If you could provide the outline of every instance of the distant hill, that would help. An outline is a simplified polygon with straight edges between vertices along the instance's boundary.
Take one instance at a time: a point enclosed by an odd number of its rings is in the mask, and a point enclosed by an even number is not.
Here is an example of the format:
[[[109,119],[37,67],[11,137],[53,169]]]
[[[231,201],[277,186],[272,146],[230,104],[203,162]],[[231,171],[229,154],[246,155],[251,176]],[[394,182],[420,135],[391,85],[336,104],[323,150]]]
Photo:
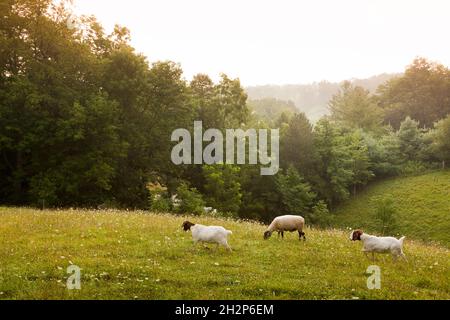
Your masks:
[[[287,101],[292,101],[300,111],[304,112],[311,121],[316,121],[324,115],[328,114],[328,103],[332,96],[338,92],[340,87],[341,83],[324,81],[310,84],[274,85],[253,86],[245,88],[250,100],[258,100],[268,98],[272,98]],[[364,87],[372,92],[376,91],[377,87],[390,79],[400,74],[381,74],[365,79],[351,79],[350,81],[356,85]]]
[[[291,114],[299,111],[293,101],[286,101],[273,98],[262,98],[264,99],[252,100],[248,100],[248,104],[253,114],[259,118],[263,119],[270,123],[279,117],[282,113]]]

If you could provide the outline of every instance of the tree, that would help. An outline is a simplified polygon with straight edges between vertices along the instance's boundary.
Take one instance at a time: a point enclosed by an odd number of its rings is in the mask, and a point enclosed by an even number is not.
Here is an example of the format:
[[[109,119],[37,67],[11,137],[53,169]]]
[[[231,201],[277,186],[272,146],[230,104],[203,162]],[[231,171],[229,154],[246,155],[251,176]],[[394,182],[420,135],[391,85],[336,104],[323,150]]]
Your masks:
[[[203,200],[202,195],[198,192],[196,188],[190,188],[186,182],[182,182],[177,189],[177,198],[181,201],[180,205],[177,209],[178,213],[189,214],[193,214],[200,215],[204,212],[204,208],[205,204]]]
[[[197,74],[190,83],[190,89],[192,96],[192,103],[196,111],[196,120],[202,120],[204,128],[228,129],[239,128],[248,122],[250,114],[247,105],[247,96],[238,79],[230,79],[226,74],[221,74],[221,80],[218,84],[214,84],[208,76],[203,74]]]
[[[314,129],[314,137],[315,145],[319,158],[318,167],[319,179],[315,187],[321,198],[326,200],[329,207],[332,207],[335,203],[348,198],[349,194],[348,188],[352,183],[354,174],[352,168],[353,162],[351,158],[351,154],[343,136],[341,129],[337,126],[326,119],[322,119],[316,125]]]
[[[423,58],[416,58],[406,70],[403,76],[392,79],[378,89],[378,103],[385,111],[385,122],[390,124],[397,130],[405,117],[409,116],[418,121],[420,125],[429,128],[433,127],[433,123],[445,117],[450,111],[450,70],[442,65],[437,63],[431,62]]]
[[[419,128],[419,122],[407,117],[400,125],[397,135],[399,139],[399,145],[400,151],[405,159],[411,161],[419,159],[419,155],[422,145],[421,132]]]
[[[246,218],[255,219],[270,223],[280,206],[278,193],[276,192],[275,177],[277,176],[262,176],[260,173],[260,168],[257,166],[247,165],[241,167],[240,176],[239,180],[241,184],[242,196],[241,206],[239,212],[239,217]]]
[[[339,93],[333,96],[329,103],[332,119],[352,128],[363,129],[370,131],[380,131],[383,120],[383,110],[377,106],[370,95],[369,91],[361,87],[352,85],[349,81],[345,81],[343,84]]]
[[[375,176],[379,178],[397,175],[400,171],[402,165],[405,160],[400,151],[400,143],[397,134],[391,129],[383,135],[378,137],[368,133],[363,133],[363,137],[367,146],[368,155],[370,160],[370,167]]]
[[[247,95],[241,85],[239,79],[230,79],[226,74],[221,74],[221,81],[216,87],[216,95],[215,99],[216,111],[216,116],[219,122],[216,128],[221,129],[239,128],[247,122],[249,117],[249,112],[246,101],[247,101]]]
[[[375,222],[375,226],[376,230],[382,234],[380,235],[393,235],[397,228],[397,224],[396,217],[397,211],[395,207],[394,200],[389,197],[383,197],[379,198],[375,198],[371,199],[373,203],[375,209],[374,210],[373,217]]]
[[[276,119],[282,117],[285,119],[288,117],[293,115],[299,111],[292,101],[285,101],[273,98],[265,98],[263,99],[253,100],[249,100],[248,103],[249,108],[251,111],[253,116],[259,119],[263,120],[271,125],[275,124]]]
[[[194,107],[196,112],[196,116],[195,120],[202,120],[204,128],[216,128],[217,121],[216,106],[215,102],[216,90],[215,86],[213,82],[208,75],[202,74],[196,74],[191,82],[189,87],[191,92],[192,98],[192,103]]]
[[[353,189],[353,194],[356,195],[357,187],[360,185],[365,186],[368,182],[368,181],[374,177],[374,175],[371,169],[371,165],[369,155],[368,148],[363,137],[361,129],[356,131],[352,132],[345,136],[349,149],[351,160],[351,169],[353,173],[352,179]]]
[[[314,199],[316,198],[316,194],[311,190],[311,186],[307,183],[304,180],[293,167],[289,167],[285,173],[278,173],[275,179],[276,189],[280,198],[280,213],[286,214],[303,215],[310,213],[312,208]]]
[[[282,132],[280,144],[280,160],[282,168],[288,168],[289,166],[293,166],[309,181],[314,181],[316,173],[316,168],[317,156],[314,143],[313,127],[306,117],[304,113],[296,113],[289,120],[288,125]]]
[[[442,161],[442,167],[445,168],[446,164],[450,162],[450,114],[447,117],[435,123],[435,128],[432,134],[433,140],[432,144],[436,155],[439,160]]]
[[[212,207],[223,213],[229,213],[235,215],[238,213],[241,203],[242,198],[241,187],[239,180],[240,167],[232,165],[220,164],[215,165],[207,165],[203,166],[203,172],[205,180],[205,197],[207,205]]]
[[[50,1],[39,0],[33,1],[20,0],[2,3],[2,21],[0,25],[1,58],[0,85],[0,163],[0,170],[5,178],[0,184],[1,198],[7,203],[16,204],[39,203],[43,201],[50,205],[96,205],[110,197],[110,191],[118,161],[124,155],[118,132],[118,106],[101,88],[98,81],[99,64],[89,46],[75,31],[68,28],[65,21],[68,15],[63,3],[54,7]]]

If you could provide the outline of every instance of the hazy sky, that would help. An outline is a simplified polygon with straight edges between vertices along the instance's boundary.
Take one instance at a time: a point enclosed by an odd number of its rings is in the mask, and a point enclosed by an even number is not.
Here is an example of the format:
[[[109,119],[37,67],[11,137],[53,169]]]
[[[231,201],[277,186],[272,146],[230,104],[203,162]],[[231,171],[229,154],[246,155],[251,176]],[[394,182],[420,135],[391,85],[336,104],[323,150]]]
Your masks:
[[[116,22],[131,29],[132,45],[152,62],[159,60],[171,60],[181,64],[187,80],[197,73],[207,73],[215,80],[222,71],[233,77],[239,77],[243,85],[303,83],[324,80],[337,81],[354,77],[360,78],[387,72],[400,72],[417,56],[423,56],[450,66],[450,0],[444,0],[269,0],[107,0],[74,0],[73,9],[76,13],[93,14],[101,21],[107,31],[111,31]]]

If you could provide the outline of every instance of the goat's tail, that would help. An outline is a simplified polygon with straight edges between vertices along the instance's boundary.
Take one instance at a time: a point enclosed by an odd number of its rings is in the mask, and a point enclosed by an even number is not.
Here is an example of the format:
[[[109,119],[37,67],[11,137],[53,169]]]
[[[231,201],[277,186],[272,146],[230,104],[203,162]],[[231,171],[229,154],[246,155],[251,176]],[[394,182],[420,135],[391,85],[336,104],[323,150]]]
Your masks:
[[[230,234],[231,236],[232,232],[233,231],[228,230],[226,230],[227,234]]]
[[[403,246],[403,243],[406,237],[404,236],[400,238],[399,241],[402,246]]]

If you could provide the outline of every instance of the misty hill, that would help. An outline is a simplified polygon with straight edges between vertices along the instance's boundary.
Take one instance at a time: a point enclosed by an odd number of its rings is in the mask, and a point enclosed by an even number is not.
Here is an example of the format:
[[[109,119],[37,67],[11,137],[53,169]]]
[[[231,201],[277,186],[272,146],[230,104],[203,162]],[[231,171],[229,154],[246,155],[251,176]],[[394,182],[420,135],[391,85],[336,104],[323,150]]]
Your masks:
[[[282,113],[292,113],[299,112],[294,102],[290,100],[289,101],[281,100],[273,98],[265,98],[261,99],[253,100],[249,99],[248,104],[254,116],[258,118],[262,119],[269,123],[274,120],[279,118]]]
[[[272,85],[255,86],[247,87],[246,91],[250,100],[257,100],[271,98],[293,102],[299,110],[303,112],[314,122],[324,115],[328,114],[328,102],[334,94],[338,93],[341,83],[322,81],[310,84]],[[374,93],[379,85],[394,77],[398,76],[398,74],[382,74],[365,79],[350,79],[353,84],[364,87]]]

